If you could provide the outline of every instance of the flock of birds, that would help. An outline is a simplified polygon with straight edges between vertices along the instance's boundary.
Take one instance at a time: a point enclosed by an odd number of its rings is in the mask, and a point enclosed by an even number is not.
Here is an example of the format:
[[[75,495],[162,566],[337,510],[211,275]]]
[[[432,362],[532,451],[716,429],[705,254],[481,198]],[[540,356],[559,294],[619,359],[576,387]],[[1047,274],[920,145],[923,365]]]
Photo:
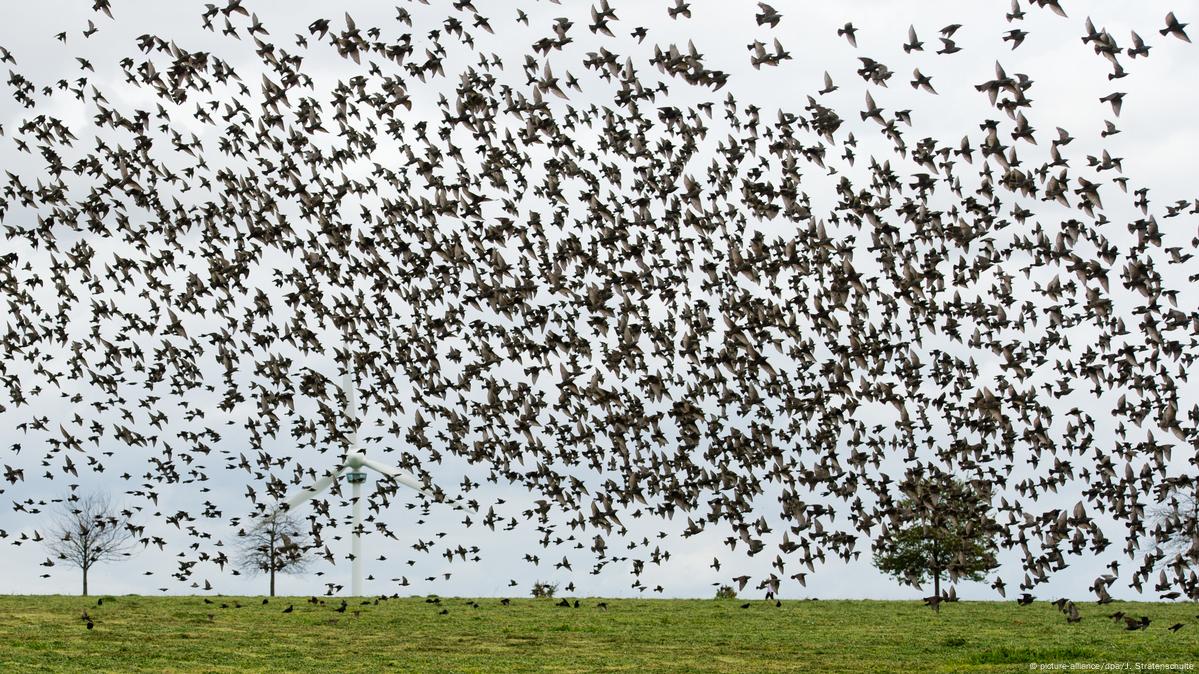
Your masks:
[[[1199,409],[1186,395],[1199,318],[1178,279],[1199,241],[1169,246],[1199,211],[1194,196],[1159,203],[1110,155],[1074,157],[1071,131],[1034,129],[1033,77],[1001,66],[966,95],[985,96],[995,113],[958,141],[908,136],[915,111],[884,108],[892,67],[863,53],[873,46],[850,22],[835,31],[862,63],[853,84],[825,75],[802,109],[769,111],[734,96],[738,80],[695,45],[656,44],[655,25],[627,26],[609,0],[592,3],[588,19],[554,16],[518,60],[483,50],[483,38],[576,9],[550,1],[525,11],[469,0],[430,0],[398,6],[393,22],[365,26],[348,15],[313,20],[301,34],[280,35],[242,0],[224,0],[196,18],[225,53],[148,32],[112,65],[78,56],[78,72],[41,82],[22,68],[39,57],[0,47],[13,119],[0,135],[13,157],[0,181],[1,420],[20,437],[3,455],[5,485],[113,481],[106,464],[145,466],[119,476],[141,544],[165,549],[172,531],[186,536],[174,577],[183,584],[230,566],[218,525],[245,526],[247,519],[210,500],[212,486],[243,479],[250,511],[265,512],[291,490],[321,477],[349,443],[338,369],[353,368],[375,424],[361,431],[369,452],[389,451],[439,496],[465,505],[465,527],[534,527],[546,552],[522,551],[531,565],[552,560],[555,574],[624,566],[641,592],[644,567],[671,559],[667,535],[631,537],[629,519],[678,520],[683,537],[721,530],[729,570],[750,555],[774,556],[769,575],[732,579],[775,595],[831,558],[858,559],[862,543],[902,525],[902,502],[921,482],[955,476],[993,492],[1000,547],[1021,553],[1025,592],[1083,556],[1114,560],[1090,589],[1103,602],[1121,575],[1120,555],[1136,559],[1124,577],[1134,588],[1199,598],[1191,551],[1167,552],[1183,522],[1151,523],[1149,510],[1194,488]],[[1173,15],[1125,41],[1087,19],[1081,37],[1117,87],[1135,60],[1187,45],[1186,24]],[[913,25],[902,50],[951,60],[968,47],[953,24],[938,31],[935,46]],[[101,38],[121,8],[95,0],[93,17],[55,37],[65,50]],[[1012,2],[1002,40],[1019,50],[1028,13],[1047,10],[1073,22],[1059,1]],[[748,47],[752,68],[781,68],[801,56],[767,33]],[[460,562],[481,560],[478,546],[444,546],[418,531],[414,551]],[[308,519],[318,555],[336,557],[321,531],[343,514],[321,499]],[[159,512],[159,496],[190,489],[204,499],[203,511]],[[909,82],[934,107],[947,88],[926,63]],[[0,537],[30,545],[46,498],[11,502],[35,529]],[[512,513],[481,481],[531,492],[531,507]],[[1088,104],[1111,110],[1101,139],[1115,135],[1125,95],[1118,90]],[[755,26],[765,34],[795,17],[758,2]],[[51,114],[61,98],[86,107],[83,127]],[[836,110],[830,95],[861,88],[864,109]],[[660,21],[693,21],[689,2],[669,0]],[[1123,200],[1141,217],[1110,221],[1104,206]],[[398,492],[385,481],[369,496],[375,512]],[[463,464],[477,472],[452,487],[444,476]],[[612,41],[582,54],[573,42]],[[394,538],[381,515],[369,526]],[[111,66],[117,83],[94,75]]]

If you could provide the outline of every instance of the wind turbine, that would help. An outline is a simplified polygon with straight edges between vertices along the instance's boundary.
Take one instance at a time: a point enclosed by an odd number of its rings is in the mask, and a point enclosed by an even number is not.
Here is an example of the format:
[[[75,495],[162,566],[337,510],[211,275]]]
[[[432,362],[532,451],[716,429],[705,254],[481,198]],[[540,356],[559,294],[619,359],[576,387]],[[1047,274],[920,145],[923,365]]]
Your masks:
[[[342,474],[352,486],[352,575],[351,596],[361,596],[363,583],[362,566],[361,534],[363,514],[362,487],[368,476],[364,469],[369,468],[414,490],[432,500],[436,500],[433,494],[426,489],[421,481],[406,471],[366,457],[358,445],[358,399],[349,366],[343,379],[343,388],[347,396],[346,416],[350,419],[351,427],[349,449],[341,466],[331,473],[293,495],[263,519],[262,523],[268,522],[281,513],[290,511],[304,504],[330,488]]]

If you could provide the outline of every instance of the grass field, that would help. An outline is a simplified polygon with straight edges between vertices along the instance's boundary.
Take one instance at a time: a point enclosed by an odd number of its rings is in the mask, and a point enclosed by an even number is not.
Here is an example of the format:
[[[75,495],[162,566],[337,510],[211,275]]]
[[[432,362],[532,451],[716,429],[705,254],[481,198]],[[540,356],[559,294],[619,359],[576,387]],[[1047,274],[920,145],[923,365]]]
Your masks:
[[[1199,604],[1082,604],[1082,623],[1072,625],[1048,602],[1019,608],[1014,602],[963,602],[946,606],[938,616],[915,602],[871,601],[784,601],[780,609],[773,602],[732,600],[606,600],[607,610],[597,608],[598,599],[580,599],[580,609],[557,607],[555,600],[513,599],[508,607],[498,600],[443,598],[436,605],[419,598],[395,599],[365,606],[352,599],[346,612],[338,613],[339,598],[314,606],[305,598],[275,598],[264,606],[260,597],[213,597],[209,605],[200,597],[107,596],[99,607],[96,597],[0,596],[0,672],[75,671],[337,672],[424,671],[612,671],[997,672],[1034,670],[1030,663],[1118,664],[1136,672],[1139,663],[1199,663]],[[1147,630],[1129,632],[1105,616],[1116,611],[1152,618]],[[95,627],[89,631],[81,618],[86,609]],[[1166,628],[1179,621],[1186,625],[1175,634]]]

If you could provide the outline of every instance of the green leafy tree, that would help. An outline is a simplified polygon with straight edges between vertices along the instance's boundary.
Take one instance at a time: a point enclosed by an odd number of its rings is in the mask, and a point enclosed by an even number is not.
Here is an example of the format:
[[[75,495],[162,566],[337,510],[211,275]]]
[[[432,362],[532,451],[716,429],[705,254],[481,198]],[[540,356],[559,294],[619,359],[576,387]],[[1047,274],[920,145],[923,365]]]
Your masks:
[[[917,586],[932,580],[934,590],[932,604],[937,609],[941,596],[941,584],[943,577],[955,583],[958,579],[981,581],[997,566],[995,537],[1000,530],[992,515],[989,487],[984,483],[967,483],[945,475],[930,476],[910,474],[899,487],[905,498],[897,504],[892,528],[886,530],[875,540],[873,561],[876,567],[905,584]]]

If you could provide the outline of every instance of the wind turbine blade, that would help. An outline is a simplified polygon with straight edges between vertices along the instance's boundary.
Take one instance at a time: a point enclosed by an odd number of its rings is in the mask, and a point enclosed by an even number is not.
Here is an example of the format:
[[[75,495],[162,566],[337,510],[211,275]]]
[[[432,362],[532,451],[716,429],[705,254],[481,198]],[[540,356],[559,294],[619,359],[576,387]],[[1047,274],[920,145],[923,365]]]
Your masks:
[[[347,364],[346,374],[343,377],[343,390],[347,397],[347,402],[345,411],[345,415],[351,424],[350,439],[350,447],[351,451],[356,451],[358,444],[358,437],[357,433],[358,421],[358,399],[351,365]]]
[[[310,486],[304,489],[290,498],[273,513],[271,515],[272,518],[280,512],[292,510],[318,495],[330,487],[340,474],[345,470],[344,466],[330,474],[318,480]]]
[[[364,465],[378,472],[393,478],[398,482],[406,486],[415,490],[429,498],[434,498],[432,494],[425,489],[423,484],[414,476],[404,470],[364,457],[361,460]]]

